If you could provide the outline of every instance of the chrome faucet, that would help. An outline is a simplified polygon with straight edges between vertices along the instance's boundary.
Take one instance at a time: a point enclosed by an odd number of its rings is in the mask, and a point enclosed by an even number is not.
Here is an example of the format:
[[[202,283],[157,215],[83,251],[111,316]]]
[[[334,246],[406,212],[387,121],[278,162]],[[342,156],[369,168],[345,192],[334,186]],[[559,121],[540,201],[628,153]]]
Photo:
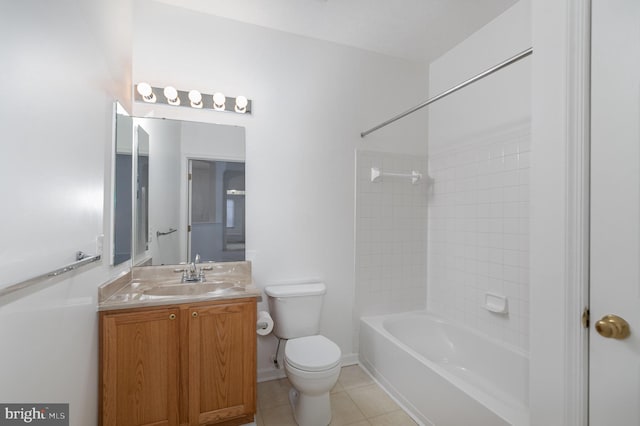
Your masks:
[[[197,266],[200,262],[201,258],[199,254],[196,254],[194,261],[188,264],[183,271],[182,276],[181,283],[189,282],[204,282],[205,280],[204,269]]]

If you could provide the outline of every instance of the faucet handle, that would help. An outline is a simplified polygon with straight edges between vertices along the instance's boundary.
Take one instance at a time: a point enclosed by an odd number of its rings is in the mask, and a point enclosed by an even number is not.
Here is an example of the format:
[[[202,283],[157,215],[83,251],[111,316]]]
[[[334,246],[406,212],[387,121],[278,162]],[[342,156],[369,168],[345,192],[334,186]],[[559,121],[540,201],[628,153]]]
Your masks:
[[[201,263],[201,256],[198,254],[196,254],[194,261],[194,263],[199,264],[197,263]]]

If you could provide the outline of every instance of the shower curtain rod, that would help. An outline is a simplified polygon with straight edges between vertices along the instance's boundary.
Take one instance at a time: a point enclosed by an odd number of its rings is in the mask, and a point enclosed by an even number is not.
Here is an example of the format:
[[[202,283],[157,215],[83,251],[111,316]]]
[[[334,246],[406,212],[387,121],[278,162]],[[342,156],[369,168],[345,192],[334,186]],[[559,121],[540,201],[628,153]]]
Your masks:
[[[514,56],[492,67],[469,79],[447,90],[404,112],[368,130],[364,131],[360,134],[362,138],[390,124],[427,106],[479,80],[532,54],[533,52],[533,48],[529,48]]]

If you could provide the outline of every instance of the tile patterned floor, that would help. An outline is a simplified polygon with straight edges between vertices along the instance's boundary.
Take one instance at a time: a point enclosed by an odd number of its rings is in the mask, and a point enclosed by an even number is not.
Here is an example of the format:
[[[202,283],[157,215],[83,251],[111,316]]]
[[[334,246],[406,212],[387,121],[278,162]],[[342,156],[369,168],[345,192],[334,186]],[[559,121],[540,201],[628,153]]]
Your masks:
[[[331,426],[415,426],[416,423],[357,365],[343,367],[337,383],[330,393],[332,413]],[[296,426],[288,400],[288,394],[290,387],[287,378],[259,383],[257,391],[257,426]]]

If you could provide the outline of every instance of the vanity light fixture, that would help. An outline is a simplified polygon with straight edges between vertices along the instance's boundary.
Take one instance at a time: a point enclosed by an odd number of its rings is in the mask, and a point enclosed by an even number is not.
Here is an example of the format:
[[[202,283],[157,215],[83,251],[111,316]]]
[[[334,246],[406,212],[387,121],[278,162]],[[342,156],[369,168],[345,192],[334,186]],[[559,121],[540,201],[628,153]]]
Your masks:
[[[225,109],[226,98],[224,94],[220,92],[215,92],[212,98],[213,100],[213,108],[217,111],[224,111]]]
[[[196,108],[202,108],[203,106],[202,100],[202,96],[200,92],[196,90],[193,90],[189,91],[188,96],[190,101],[191,107]]]
[[[145,82],[141,82],[135,85],[134,96],[135,100],[141,102],[162,104],[192,108],[225,112],[230,112],[242,114],[251,114],[252,110],[252,101],[241,94],[235,98],[226,96],[221,92],[214,92],[213,95],[199,92],[198,90],[183,91],[169,85],[163,88],[158,87],[154,87]]]
[[[153,89],[148,83],[142,82],[137,85],[136,90],[137,88],[137,93],[141,96],[144,101],[150,103],[155,103],[157,99],[153,91]]]
[[[169,86],[165,87],[163,92],[165,97],[167,100],[168,104],[176,106],[180,106],[180,99],[178,95],[178,91],[172,86]]]

